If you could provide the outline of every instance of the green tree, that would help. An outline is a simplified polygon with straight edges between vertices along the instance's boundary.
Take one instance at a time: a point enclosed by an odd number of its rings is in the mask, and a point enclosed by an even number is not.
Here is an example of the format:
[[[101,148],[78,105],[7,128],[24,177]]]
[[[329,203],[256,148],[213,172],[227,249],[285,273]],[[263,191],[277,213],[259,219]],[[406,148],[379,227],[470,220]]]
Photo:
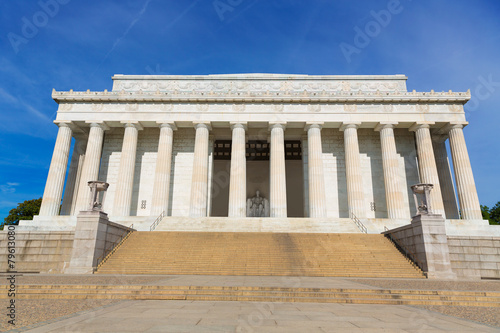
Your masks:
[[[500,202],[499,200],[489,211],[489,216],[490,224],[499,224],[500,226]]]
[[[490,221],[490,225],[491,223],[490,214],[490,210],[488,206],[484,205],[482,205],[480,206],[483,220],[487,220]]]
[[[4,217],[4,222],[2,226],[5,225],[15,225],[19,224],[19,220],[32,220],[34,215],[37,215],[39,212],[42,200],[42,198],[37,199],[27,200],[22,203],[19,203],[17,207],[9,211],[9,215],[5,218]]]

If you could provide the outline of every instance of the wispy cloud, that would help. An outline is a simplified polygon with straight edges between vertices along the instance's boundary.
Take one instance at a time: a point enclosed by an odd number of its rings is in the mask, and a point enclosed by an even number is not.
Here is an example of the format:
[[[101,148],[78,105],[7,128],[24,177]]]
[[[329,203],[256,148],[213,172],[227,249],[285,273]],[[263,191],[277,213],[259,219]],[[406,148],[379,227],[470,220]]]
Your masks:
[[[15,193],[16,191],[16,186],[17,186],[21,185],[19,183],[11,182],[7,182],[6,184],[0,185],[0,191],[5,194],[6,193]]]
[[[125,31],[120,37],[115,40],[111,48],[106,54],[100,63],[94,71],[91,76],[93,76],[99,69],[109,56],[116,48],[120,43],[123,39],[125,39],[128,34],[130,31],[141,18],[144,15],[151,0],[146,0],[146,1],[141,9],[128,26]]]
[[[37,109],[34,107],[26,103],[23,103],[23,104],[27,111],[45,121],[49,122],[50,120],[50,118],[42,112]]]
[[[108,52],[105,57],[104,60],[109,56],[123,39],[127,36],[129,32],[140,19],[142,17],[146,10],[151,0],[147,0],[140,11],[139,12],[129,25],[121,37],[120,37],[114,42],[112,47]]]
[[[17,98],[13,96],[2,88],[0,86],[0,98],[9,103],[14,104],[18,102],[18,100]]]

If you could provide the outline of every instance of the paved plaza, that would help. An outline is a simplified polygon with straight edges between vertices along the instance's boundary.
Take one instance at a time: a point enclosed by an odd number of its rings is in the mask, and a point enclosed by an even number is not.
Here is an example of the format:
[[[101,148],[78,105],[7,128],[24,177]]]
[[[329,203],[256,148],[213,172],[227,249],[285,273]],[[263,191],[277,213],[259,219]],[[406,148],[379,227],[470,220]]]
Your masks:
[[[495,328],[409,306],[352,305],[348,304],[282,303],[218,302],[188,301],[125,301],[105,308],[78,315],[29,330],[26,332],[500,332],[500,328]]]
[[[364,304],[249,302],[233,301],[147,300],[52,300],[19,300],[19,321],[16,332],[213,332],[499,332],[498,308],[457,306],[444,309],[433,309],[450,315],[435,312],[421,307],[405,305],[376,305]],[[69,275],[29,274],[17,277],[20,284],[59,285],[142,285],[175,286],[185,285],[202,286],[249,286],[321,288],[367,288],[376,289],[380,288],[426,290],[495,291],[500,290],[500,281],[466,281],[395,279],[362,279],[302,277],[212,276],[192,275],[188,276],[146,275]],[[496,327],[478,323],[471,320],[493,323]]]

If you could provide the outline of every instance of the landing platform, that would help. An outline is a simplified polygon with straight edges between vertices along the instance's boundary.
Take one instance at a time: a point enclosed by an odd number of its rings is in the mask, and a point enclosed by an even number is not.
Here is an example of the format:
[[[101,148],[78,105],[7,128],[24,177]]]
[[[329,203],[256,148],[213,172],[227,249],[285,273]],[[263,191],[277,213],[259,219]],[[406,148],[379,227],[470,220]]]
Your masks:
[[[181,231],[204,232],[249,232],[300,233],[363,233],[352,219],[331,217],[323,218],[251,218],[207,217],[198,218],[173,216],[168,216],[163,218],[156,227],[154,231]],[[446,232],[448,236],[471,236],[500,237],[500,226],[490,226],[486,220],[446,220]],[[59,216],[47,217],[35,216],[34,220],[20,221],[17,231],[74,231],[76,224],[76,216]],[[367,228],[367,233],[378,234],[384,232],[385,228],[394,229],[410,223],[411,219],[363,218],[360,222]],[[109,220],[130,227],[133,223],[133,228],[139,231],[148,231],[157,217],[137,216],[129,216],[125,217],[109,215]]]

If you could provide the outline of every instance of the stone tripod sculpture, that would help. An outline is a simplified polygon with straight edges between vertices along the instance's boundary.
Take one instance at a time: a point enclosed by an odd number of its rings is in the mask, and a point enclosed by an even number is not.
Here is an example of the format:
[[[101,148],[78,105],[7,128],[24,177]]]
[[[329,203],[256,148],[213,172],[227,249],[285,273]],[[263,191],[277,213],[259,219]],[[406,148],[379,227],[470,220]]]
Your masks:
[[[252,198],[247,199],[247,217],[269,217],[270,215],[270,211],[269,200],[266,199],[260,196],[260,191],[256,190],[256,194],[257,195]]]
[[[102,211],[102,206],[104,202],[106,194],[106,192],[109,186],[109,184],[105,182],[101,181],[90,181],[89,180],[88,185],[90,188],[91,193],[91,197],[89,202],[88,211]],[[103,196],[101,200],[99,200],[99,193],[103,191]]]

